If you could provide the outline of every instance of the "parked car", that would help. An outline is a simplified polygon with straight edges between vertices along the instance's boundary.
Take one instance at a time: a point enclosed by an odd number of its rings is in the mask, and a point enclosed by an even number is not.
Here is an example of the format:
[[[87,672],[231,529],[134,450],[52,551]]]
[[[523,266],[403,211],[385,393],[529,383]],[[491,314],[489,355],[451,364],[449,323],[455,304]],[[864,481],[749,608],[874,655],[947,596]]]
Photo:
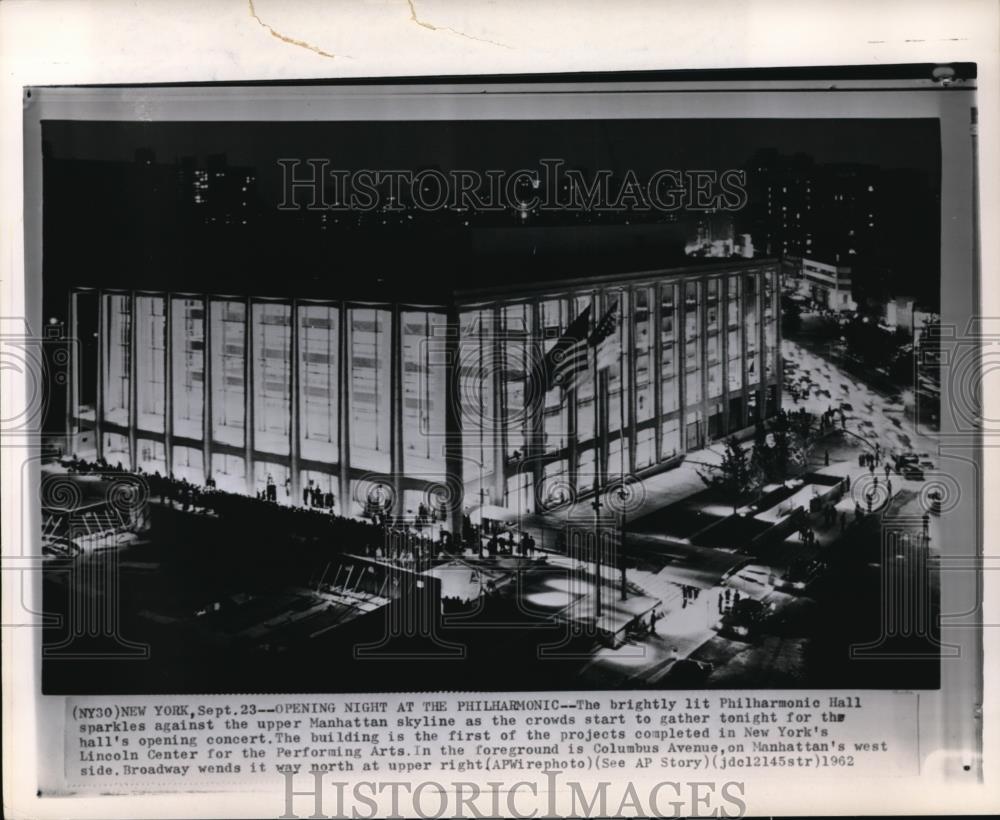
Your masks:
[[[747,598],[739,601],[715,623],[715,628],[719,634],[743,640],[750,640],[755,636],[770,614],[771,610],[759,601]]]
[[[782,573],[774,576],[772,580],[773,587],[777,590],[792,593],[803,594],[809,590],[812,586],[822,575],[826,568],[825,562],[816,560],[802,560],[794,563]]]

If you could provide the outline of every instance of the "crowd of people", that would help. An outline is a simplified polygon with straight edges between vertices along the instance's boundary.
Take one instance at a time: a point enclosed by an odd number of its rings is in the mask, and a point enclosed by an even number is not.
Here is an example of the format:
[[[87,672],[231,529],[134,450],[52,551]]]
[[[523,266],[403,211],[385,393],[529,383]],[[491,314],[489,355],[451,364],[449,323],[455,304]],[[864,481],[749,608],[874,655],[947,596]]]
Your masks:
[[[375,499],[365,504],[362,520],[336,514],[334,494],[322,490],[312,481],[303,487],[303,505],[278,503],[277,486],[270,475],[254,497],[219,489],[211,477],[202,486],[183,478],[143,470],[127,471],[120,462],[112,465],[104,457],[91,461],[74,456],[60,460],[69,473],[95,474],[107,481],[125,472],[140,476],[147,482],[149,499],[175,509],[233,520],[263,533],[283,531],[305,539],[321,539],[374,559],[420,571],[451,555],[471,554],[483,557],[514,556],[535,557],[536,541],[530,534],[495,530],[489,535],[464,516],[462,536],[457,539],[443,525],[446,515],[444,510],[420,502],[414,515],[394,516]]]

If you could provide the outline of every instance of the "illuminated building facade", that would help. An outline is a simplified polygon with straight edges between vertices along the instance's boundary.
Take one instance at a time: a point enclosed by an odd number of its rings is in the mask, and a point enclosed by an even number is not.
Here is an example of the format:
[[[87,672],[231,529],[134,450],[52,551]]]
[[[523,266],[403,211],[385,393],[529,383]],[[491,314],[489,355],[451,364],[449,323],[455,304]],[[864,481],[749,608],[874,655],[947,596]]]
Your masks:
[[[280,502],[301,503],[304,487],[333,495],[337,513],[363,515],[373,486],[396,514],[414,513],[421,503],[454,516],[479,504],[501,505],[524,514],[559,505],[623,475],[641,476],[673,466],[685,455],[778,411],[781,379],[778,264],[772,260],[740,260],[637,273],[607,274],[477,290],[457,290],[437,304],[286,298],[72,288],[69,300],[70,336],[80,340],[72,362],[67,410],[69,439],[80,457],[103,457],[112,465],[168,475],[234,492],[257,493],[273,482]],[[539,379],[537,363],[589,304],[592,324],[609,311],[618,311],[616,360],[566,392]]]

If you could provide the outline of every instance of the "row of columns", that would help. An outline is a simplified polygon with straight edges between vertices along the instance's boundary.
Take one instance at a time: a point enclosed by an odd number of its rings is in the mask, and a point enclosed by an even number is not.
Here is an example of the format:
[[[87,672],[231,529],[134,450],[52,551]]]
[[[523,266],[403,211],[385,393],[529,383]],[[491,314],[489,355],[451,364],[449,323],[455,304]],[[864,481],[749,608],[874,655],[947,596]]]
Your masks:
[[[701,400],[695,408],[686,406],[686,322],[685,279],[665,285],[674,288],[674,319],[675,383],[679,394],[677,414],[682,453],[687,447],[687,413],[698,408],[705,426],[716,403],[722,401],[725,431],[730,429],[728,278],[740,275],[739,326],[745,323],[745,271],[719,276],[718,327],[721,363],[722,395],[710,399],[708,385],[707,276],[698,277],[700,293],[698,298]],[[383,478],[392,488],[398,513],[406,484],[403,465],[403,414],[402,307],[389,307],[390,461],[394,468]],[[635,319],[634,288],[587,292],[594,300],[596,323],[615,298],[625,299],[622,361],[627,366],[625,414],[621,434],[629,440],[628,473],[636,473],[636,433],[638,429],[635,372]],[[347,509],[351,495],[350,446],[350,309],[340,308],[338,327],[338,463],[330,473],[335,474],[342,510]],[[301,496],[301,430],[299,301],[291,299],[289,327],[289,447],[287,458],[293,498]],[[491,490],[499,500],[505,498],[508,473],[515,474],[522,464],[508,470],[505,426],[499,411],[506,402],[503,351],[494,332],[488,353],[494,398],[492,448],[494,467]],[[457,366],[448,366],[445,375],[445,485],[451,498],[460,498],[464,460]],[[248,488],[255,486],[254,403],[255,390],[253,300],[246,297],[244,325],[244,444],[242,451]],[[174,298],[192,299],[185,294],[148,294],[164,300],[164,451],[168,472],[173,465]],[[649,309],[652,345],[650,378],[653,386],[655,463],[661,461],[664,414],[662,400],[662,293],[654,285]],[[202,451],[206,476],[213,472],[212,401],[213,374],[211,296],[200,296],[204,318]],[[131,460],[137,465],[138,352],[137,297],[146,294],[129,292],[130,392],[127,432]],[[97,292],[99,330],[95,432],[98,456],[103,448],[105,373],[108,350],[108,319],[104,291]],[[766,396],[764,355],[774,356],[773,371],[780,383],[778,311],[772,304],[776,335],[773,349],[766,346],[763,297],[768,291],[758,276],[757,322],[760,380],[758,403],[762,414]],[[608,386],[606,373],[595,379],[594,410],[598,437],[595,443],[595,469],[608,478]],[[541,486],[547,456],[544,452],[544,411],[529,414],[525,453],[533,487]],[[577,486],[577,459],[581,434],[575,394],[569,401],[567,446],[555,458],[566,458],[571,486]],[[446,362],[459,362],[460,316],[457,307],[447,308]],[[75,428],[79,391],[79,364],[72,360],[67,412],[69,433]],[[746,333],[741,331],[742,403],[745,415],[751,389],[748,383]],[[530,339],[542,341],[540,298],[529,302]],[[69,303],[70,339],[77,336],[78,311],[74,292]],[[461,523],[462,501],[449,504],[453,528]],[[501,304],[490,307],[494,328],[501,328]],[[573,320],[577,293],[561,297],[570,305],[568,321]],[[771,297],[776,300],[777,288],[772,280]],[[774,270],[764,269],[764,276],[775,276]]]

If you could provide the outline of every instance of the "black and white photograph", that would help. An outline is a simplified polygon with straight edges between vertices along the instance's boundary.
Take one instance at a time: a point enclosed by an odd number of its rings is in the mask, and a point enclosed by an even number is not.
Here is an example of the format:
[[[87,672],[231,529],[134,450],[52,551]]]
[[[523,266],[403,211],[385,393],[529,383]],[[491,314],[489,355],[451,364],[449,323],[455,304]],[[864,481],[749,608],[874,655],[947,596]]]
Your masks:
[[[42,120],[43,321],[67,347],[48,407],[40,490],[45,612],[59,614],[44,631],[42,680],[45,693],[335,692],[673,689],[938,688],[941,513],[955,491],[939,474],[942,125],[936,118],[812,117],[789,104],[780,116],[145,122]]]
[[[87,817],[718,817],[994,813],[998,804],[996,530],[998,284],[1000,8],[988,0],[850,2],[719,0],[710,4],[279,0],[6,2],[0,3],[0,550],[4,816],[34,820]]]

